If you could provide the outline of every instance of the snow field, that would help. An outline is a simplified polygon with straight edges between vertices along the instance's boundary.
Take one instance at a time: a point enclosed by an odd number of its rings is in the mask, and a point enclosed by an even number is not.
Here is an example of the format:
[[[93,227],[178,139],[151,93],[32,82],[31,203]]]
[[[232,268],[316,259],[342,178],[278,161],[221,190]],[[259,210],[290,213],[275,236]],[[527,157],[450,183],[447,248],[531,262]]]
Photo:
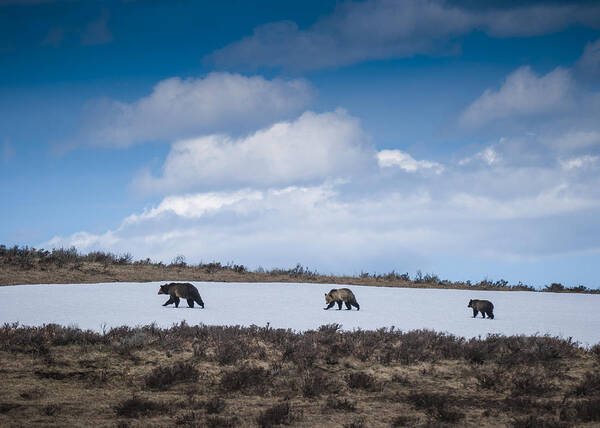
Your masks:
[[[206,305],[205,309],[189,308],[183,299],[177,309],[173,306],[161,307],[169,296],[157,295],[160,282],[146,283],[119,283],[52,285],[28,285],[0,287],[0,298],[3,303],[0,313],[0,324],[18,322],[23,325],[34,326],[53,323],[98,331],[122,325],[135,326],[153,323],[165,328],[185,320],[190,325],[202,323],[212,325],[253,325],[301,330],[314,329],[324,324],[339,323],[345,330],[360,329],[374,329],[393,326],[400,330],[431,329],[470,338],[495,333],[507,335],[520,334],[546,334],[566,338],[571,337],[584,345],[600,343],[600,295],[544,293],[508,291],[485,291],[399,288],[291,283],[212,283],[192,282],[198,289]],[[335,308],[325,311],[324,293],[341,286],[352,289],[361,307],[360,311],[339,311]],[[469,299],[487,299],[494,303],[495,320],[472,318],[472,310],[467,307]]]

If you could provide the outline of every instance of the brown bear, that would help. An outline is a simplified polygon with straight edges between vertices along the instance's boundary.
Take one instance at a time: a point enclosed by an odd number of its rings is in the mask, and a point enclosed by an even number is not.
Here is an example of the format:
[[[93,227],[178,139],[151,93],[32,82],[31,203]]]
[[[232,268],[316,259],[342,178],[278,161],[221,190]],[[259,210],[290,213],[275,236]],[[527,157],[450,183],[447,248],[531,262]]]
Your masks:
[[[194,308],[194,302],[197,302],[204,309],[204,304],[196,287],[189,283],[168,283],[160,286],[158,294],[170,295],[169,300],[162,306],[166,306],[174,302],[176,309],[178,306],[181,298],[186,299],[189,307]]]
[[[490,301],[486,300],[481,300],[473,299],[469,301],[468,307],[473,308],[473,318],[475,318],[479,312],[481,313],[483,318],[485,318],[486,313],[490,319],[494,319],[493,309],[494,307]]]
[[[346,306],[347,310],[351,310],[351,306],[355,306],[360,311],[360,307],[352,291],[346,288],[339,289],[332,289],[329,293],[325,293],[325,299],[328,306],[323,309],[327,310],[334,306],[336,302],[338,305],[338,310],[342,310],[342,302],[344,302]]]

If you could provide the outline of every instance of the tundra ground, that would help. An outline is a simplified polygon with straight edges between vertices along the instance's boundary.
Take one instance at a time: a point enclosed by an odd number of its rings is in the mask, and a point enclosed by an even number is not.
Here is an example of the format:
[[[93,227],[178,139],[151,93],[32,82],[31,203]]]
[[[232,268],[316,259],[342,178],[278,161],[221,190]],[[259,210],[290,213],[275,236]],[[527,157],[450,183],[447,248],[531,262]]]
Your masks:
[[[600,422],[600,346],[585,349],[572,342],[549,337],[497,336],[470,340],[425,330],[406,332],[390,330],[344,332],[336,324],[303,333],[273,328],[188,326],[184,324],[166,330],[150,326],[133,329],[125,327],[97,333],[52,325],[34,328],[5,325],[0,329],[0,369],[2,377],[0,392],[0,426],[201,426],[218,427],[273,426],[277,425],[361,427],[384,426],[494,426],[537,427],[597,426]]]

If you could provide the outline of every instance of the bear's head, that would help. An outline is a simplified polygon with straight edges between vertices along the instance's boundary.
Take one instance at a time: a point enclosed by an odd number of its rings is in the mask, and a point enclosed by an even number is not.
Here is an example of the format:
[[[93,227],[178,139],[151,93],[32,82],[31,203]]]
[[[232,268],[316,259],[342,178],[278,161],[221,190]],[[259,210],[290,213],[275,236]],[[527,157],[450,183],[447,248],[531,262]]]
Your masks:
[[[334,300],[329,293],[325,293],[325,298],[326,304],[329,304],[334,301]]]
[[[472,298],[469,302],[468,307],[472,307],[473,302]]]
[[[169,289],[168,284],[164,284],[166,285],[161,285],[159,290],[158,292],[159,296],[161,294],[169,294]]]

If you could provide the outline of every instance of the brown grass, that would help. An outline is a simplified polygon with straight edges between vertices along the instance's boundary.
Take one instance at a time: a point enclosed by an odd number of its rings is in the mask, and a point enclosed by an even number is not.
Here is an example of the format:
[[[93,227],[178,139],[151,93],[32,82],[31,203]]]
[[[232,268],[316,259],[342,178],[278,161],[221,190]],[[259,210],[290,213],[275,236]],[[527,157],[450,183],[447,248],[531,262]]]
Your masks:
[[[252,271],[245,266],[232,263],[223,264],[219,262],[201,263],[194,265],[187,264],[184,256],[178,256],[169,264],[154,262],[149,259],[134,261],[130,254],[119,255],[98,251],[85,254],[77,252],[76,248],[47,250],[16,246],[9,248],[0,244],[0,285],[73,283],[122,282],[177,281],[254,282],[302,282],[420,288],[467,289],[471,290],[534,291],[570,293],[600,293],[600,289],[591,289],[580,285],[575,287],[566,287],[559,283],[553,283],[539,290],[521,283],[511,285],[505,280],[493,281],[486,279],[474,284],[469,281],[452,281],[440,279],[437,275],[418,272],[412,278],[406,273],[400,273],[393,271],[386,273],[372,273],[362,272],[358,275],[325,275],[309,269],[299,264],[292,268],[286,269],[275,268],[269,270],[259,269]]]
[[[194,326],[183,325],[161,330],[153,326],[133,329],[124,327],[100,334],[52,325],[36,328],[26,328],[7,325],[0,327],[0,426],[276,426],[281,424],[295,426],[478,426],[597,426],[600,422],[600,393],[597,380],[598,360],[592,351],[580,348],[572,342],[548,337],[494,337],[468,340],[429,331],[402,332],[393,330],[342,332],[334,325],[301,334],[283,329]],[[246,352],[232,365],[221,365],[218,346],[226,342],[242,344]],[[471,359],[474,350],[479,350],[477,362]],[[200,343],[204,352],[196,352]]]

